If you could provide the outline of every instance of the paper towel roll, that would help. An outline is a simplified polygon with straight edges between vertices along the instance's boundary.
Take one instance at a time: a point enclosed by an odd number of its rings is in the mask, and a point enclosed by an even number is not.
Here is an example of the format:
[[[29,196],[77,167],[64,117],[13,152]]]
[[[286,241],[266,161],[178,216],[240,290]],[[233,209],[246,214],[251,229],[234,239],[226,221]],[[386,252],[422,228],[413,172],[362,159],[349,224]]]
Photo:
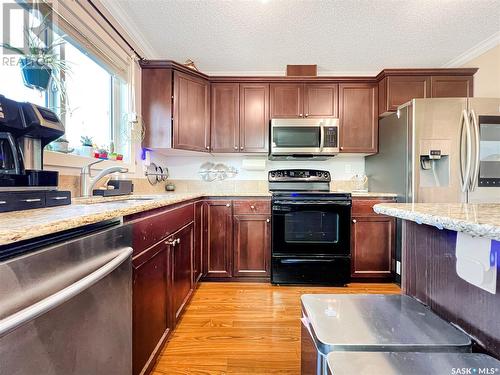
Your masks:
[[[254,158],[250,159],[243,159],[242,164],[242,169],[249,170],[258,171],[262,171],[266,169],[266,159],[262,158]]]
[[[483,238],[475,238],[458,231],[456,245],[456,271],[458,276],[471,284],[496,295],[496,283],[497,275],[496,256],[491,257],[493,249],[491,240]]]

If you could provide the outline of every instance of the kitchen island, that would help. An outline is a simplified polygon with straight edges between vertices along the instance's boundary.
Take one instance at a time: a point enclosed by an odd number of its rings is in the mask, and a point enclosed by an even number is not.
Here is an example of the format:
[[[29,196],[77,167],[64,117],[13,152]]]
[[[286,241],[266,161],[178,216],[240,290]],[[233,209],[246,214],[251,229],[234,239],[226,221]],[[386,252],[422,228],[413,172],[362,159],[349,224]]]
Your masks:
[[[498,263],[498,254],[500,246],[500,204],[442,204],[438,203],[428,204],[423,203],[405,204],[376,204],[373,209],[377,213],[402,219],[403,230],[402,249],[402,289],[404,293],[415,297],[429,306],[440,316],[458,326],[472,336],[482,349],[496,357],[500,357],[500,326],[497,321],[500,310],[500,294],[496,293],[499,282]]]

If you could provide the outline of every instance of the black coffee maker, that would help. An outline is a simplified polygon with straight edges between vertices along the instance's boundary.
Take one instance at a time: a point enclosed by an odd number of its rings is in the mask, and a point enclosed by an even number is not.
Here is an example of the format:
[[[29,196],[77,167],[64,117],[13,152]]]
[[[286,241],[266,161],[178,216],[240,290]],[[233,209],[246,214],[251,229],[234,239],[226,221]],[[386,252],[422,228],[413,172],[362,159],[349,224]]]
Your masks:
[[[54,140],[64,135],[64,127],[55,113],[46,108],[29,103],[17,102],[0,95],[0,212],[70,204],[71,200],[69,192],[58,191],[58,172],[43,170],[43,151],[45,146]]]

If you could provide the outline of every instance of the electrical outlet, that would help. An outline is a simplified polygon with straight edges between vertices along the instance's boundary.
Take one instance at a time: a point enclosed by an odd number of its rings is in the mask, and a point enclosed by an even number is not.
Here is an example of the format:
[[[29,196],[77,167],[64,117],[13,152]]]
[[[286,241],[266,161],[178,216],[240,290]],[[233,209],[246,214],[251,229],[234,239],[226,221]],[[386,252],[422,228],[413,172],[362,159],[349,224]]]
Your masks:
[[[399,275],[401,275],[401,263],[400,261],[396,261],[396,273]]]

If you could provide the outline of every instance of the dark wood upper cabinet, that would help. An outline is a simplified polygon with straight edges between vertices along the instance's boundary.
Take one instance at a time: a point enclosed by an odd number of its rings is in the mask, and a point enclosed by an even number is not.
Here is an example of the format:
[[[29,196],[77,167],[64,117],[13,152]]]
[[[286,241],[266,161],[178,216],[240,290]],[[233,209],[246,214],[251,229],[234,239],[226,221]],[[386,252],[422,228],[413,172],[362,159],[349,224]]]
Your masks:
[[[297,84],[293,83],[279,83],[270,85],[270,118],[299,118],[304,116],[303,108],[303,96],[304,84],[300,83]]]
[[[171,286],[172,300],[172,319],[177,323],[193,291],[194,287],[192,272],[193,264],[194,226],[192,222],[168,238],[167,243],[169,243],[171,258]]]
[[[239,112],[240,118],[240,141],[239,143],[240,151],[247,153],[267,153],[269,145],[269,84],[262,84],[240,83],[240,94],[239,98],[240,106]]]
[[[432,97],[473,97],[473,76],[431,76],[431,89]]]
[[[340,148],[341,152],[352,153],[376,153],[378,146],[378,127],[377,104],[377,86],[372,84],[354,83],[350,84],[339,84],[339,102],[340,106],[339,115]]]
[[[173,148],[195,151],[210,151],[210,100],[209,81],[202,78],[179,72],[174,71],[173,126]]]
[[[270,214],[247,214],[245,215],[234,215],[234,263],[233,276],[240,277],[268,277],[270,274],[270,261],[271,257],[270,246],[271,241],[270,222]]]
[[[386,202],[393,202],[392,199],[381,200],[353,199],[352,212],[351,243],[351,276],[355,279],[388,279],[392,278],[392,265],[395,247],[395,219],[391,217],[383,215],[378,215],[373,212],[373,205],[379,203]]]
[[[172,148],[172,142],[172,69],[144,69],[142,72],[141,84],[142,84],[141,94],[142,98],[142,115],[146,129],[144,134],[143,147],[154,149],[155,148]]]
[[[204,228],[205,232],[204,249],[204,274],[206,278],[228,278],[232,276],[232,205],[231,200],[213,200],[204,202]]]
[[[154,362],[154,358],[158,355],[159,343],[163,343],[172,327],[169,317],[169,303],[167,285],[167,271],[169,264],[169,254],[167,246],[162,242],[134,259],[133,282],[133,374],[138,375],[146,368],[150,368]]]
[[[430,77],[426,76],[390,76],[382,80],[378,86],[383,85],[382,94],[379,99],[379,115],[388,112],[395,112],[399,106],[415,98],[426,98],[431,96],[431,84]]]
[[[211,85],[211,152],[239,152],[239,113],[240,109],[239,104],[239,84],[235,83],[215,83]]]
[[[315,118],[328,118],[332,117],[334,118],[338,117],[338,84],[305,84],[304,89],[304,117]]]

